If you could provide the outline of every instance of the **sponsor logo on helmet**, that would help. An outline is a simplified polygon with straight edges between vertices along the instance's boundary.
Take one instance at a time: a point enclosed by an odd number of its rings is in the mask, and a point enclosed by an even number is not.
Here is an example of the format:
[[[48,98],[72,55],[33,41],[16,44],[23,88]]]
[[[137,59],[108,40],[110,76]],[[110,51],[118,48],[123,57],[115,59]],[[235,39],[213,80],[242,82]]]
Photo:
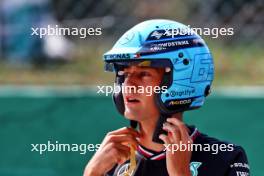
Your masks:
[[[169,106],[176,105],[181,105],[190,104],[192,100],[190,99],[187,99],[183,100],[179,100],[171,101],[169,102]]]
[[[195,34],[192,32],[185,32],[189,28],[183,28],[181,29],[163,29],[155,30],[149,34],[148,39],[147,37],[147,41],[150,40],[157,40],[162,39],[173,38],[181,36],[190,36]]]
[[[157,53],[174,51],[175,50],[187,48],[200,47],[204,46],[204,43],[198,42],[198,40],[194,40],[199,38],[195,37],[194,38],[170,40],[171,41],[159,41],[149,42],[145,43],[143,47],[140,50],[141,55],[145,55],[152,54],[155,52]]]
[[[155,31],[149,36],[154,37],[157,39],[160,39],[164,34],[164,32]]]
[[[179,91],[173,91],[175,90],[170,91],[170,95],[173,97],[177,96],[181,97],[182,96],[190,96],[195,93],[195,89],[185,89],[187,90]]]
[[[130,54],[111,54],[103,56],[106,58],[104,59],[130,59]]]
[[[190,45],[189,41],[187,40],[182,40],[180,41],[172,41],[160,43],[152,44],[150,48],[150,50],[155,51],[159,50],[163,50],[167,48],[172,47],[179,46]]]

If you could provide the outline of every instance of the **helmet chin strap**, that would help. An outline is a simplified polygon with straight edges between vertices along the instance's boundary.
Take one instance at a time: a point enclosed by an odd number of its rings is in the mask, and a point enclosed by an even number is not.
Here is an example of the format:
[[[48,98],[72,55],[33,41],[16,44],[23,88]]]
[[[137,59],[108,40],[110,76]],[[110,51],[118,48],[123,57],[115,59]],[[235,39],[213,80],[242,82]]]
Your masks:
[[[165,120],[171,116],[169,115],[161,114],[158,120],[153,134],[152,141],[158,143],[162,144],[164,143],[159,137],[160,134],[166,134],[168,133],[164,130],[163,130],[162,126],[163,128],[163,123],[167,121]],[[130,127],[134,129],[138,128],[137,127],[138,122],[134,121],[135,120],[130,120]]]
[[[165,121],[166,123],[167,118],[171,117],[172,114],[167,112],[164,112],[164,110],[161,105],[162,104],[160,96],[161,96],[161,93],[157,94],[156,93],[155,99],[156,97],[156,103],[160,110],[160,116],[156,124],[156,127],[153,134],[152,141],[158,143],[162,144],[164,143],[159,137],[160,134],[166,134],[168,133],[164,130],[163,129],[163,125]],[[165,85],[166,86],[173,84],[171,83],[172,79],[172,72],[168,71],[167,73],[166,69],[160,86],[161,87]]]
[[[130,120],[130,126],[131,128],[136,129],[137,127],[137,122],[133,120]]]
[[[160,134],[166,134],[168,133],[164,130],[163,129],[163,125],[165,121],[166,123],[166,119],[170,117],[170,115],[161,114],[157,122],[155,130],[153,134],[152,141],[158,143],[162,144],[164,143],[159,137]]]

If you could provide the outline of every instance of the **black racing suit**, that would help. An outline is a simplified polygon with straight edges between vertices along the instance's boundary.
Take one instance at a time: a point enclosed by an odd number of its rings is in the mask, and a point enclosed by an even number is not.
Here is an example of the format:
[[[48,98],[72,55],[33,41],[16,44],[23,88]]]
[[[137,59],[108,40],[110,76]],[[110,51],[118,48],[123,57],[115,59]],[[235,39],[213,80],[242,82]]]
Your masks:
[[[190,169],[193,176],[249,176],[249,167],[246,154],[242,147],[229,143],[218,140],[201,133],[194,127],[189,127],[191,136],[193,140],[197,147],[192,149],[192,155],[190,165]],[[130,176],[168,176],[166,165],[166,151],[156,152],[148,149],[142,146],[138,146],[136,154],[137,166],[135,170]],[[116,165],[113,169],[106,174],[106,176],[124,176],[124,172],[128,170],[130,162],[128,161],[121,165]]]

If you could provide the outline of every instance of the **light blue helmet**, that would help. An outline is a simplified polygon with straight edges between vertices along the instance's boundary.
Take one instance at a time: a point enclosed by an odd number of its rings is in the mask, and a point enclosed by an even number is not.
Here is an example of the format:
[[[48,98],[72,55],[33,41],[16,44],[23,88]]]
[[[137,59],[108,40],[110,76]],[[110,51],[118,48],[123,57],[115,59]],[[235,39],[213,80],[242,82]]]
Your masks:
[[[167,86],[167,91],[156,95],[156,101],[162,115],[170,115],[175,113],[198,108],[204,105],[205,97],[209,94],[214,75],[214,66],[212,56],[207,46],[202,38],[191,30],[190,28],[180,23],[170,20],[157,19],[153,20],[150,20],[140,23],[129,30],[116,42],[112,49],[104,54],[105,66],[106,70],[111,70],[117,72],[123,68],[127,64],[135,62],[141,62],[148,61],[150,67],[164,67],[166,71],[164,75],[163,81],[161,86]],[[124,114],[124,106],[122,92],[113,94],[115,104],[120,113]],[[116,83],[120,84],[125,80],[116,73]]]

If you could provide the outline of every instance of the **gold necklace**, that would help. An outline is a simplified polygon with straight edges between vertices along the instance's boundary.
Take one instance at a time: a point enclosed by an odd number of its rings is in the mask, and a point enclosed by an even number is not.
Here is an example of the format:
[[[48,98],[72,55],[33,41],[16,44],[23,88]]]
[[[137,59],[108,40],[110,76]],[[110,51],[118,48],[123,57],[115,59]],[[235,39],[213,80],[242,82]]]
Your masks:
[[[136,153],[135,149],[131,144],[130,147],[130,164],[129,169],[125,172],[124,176],[132,176],[132,173],[133,175],[135,168],[136,170]]]

